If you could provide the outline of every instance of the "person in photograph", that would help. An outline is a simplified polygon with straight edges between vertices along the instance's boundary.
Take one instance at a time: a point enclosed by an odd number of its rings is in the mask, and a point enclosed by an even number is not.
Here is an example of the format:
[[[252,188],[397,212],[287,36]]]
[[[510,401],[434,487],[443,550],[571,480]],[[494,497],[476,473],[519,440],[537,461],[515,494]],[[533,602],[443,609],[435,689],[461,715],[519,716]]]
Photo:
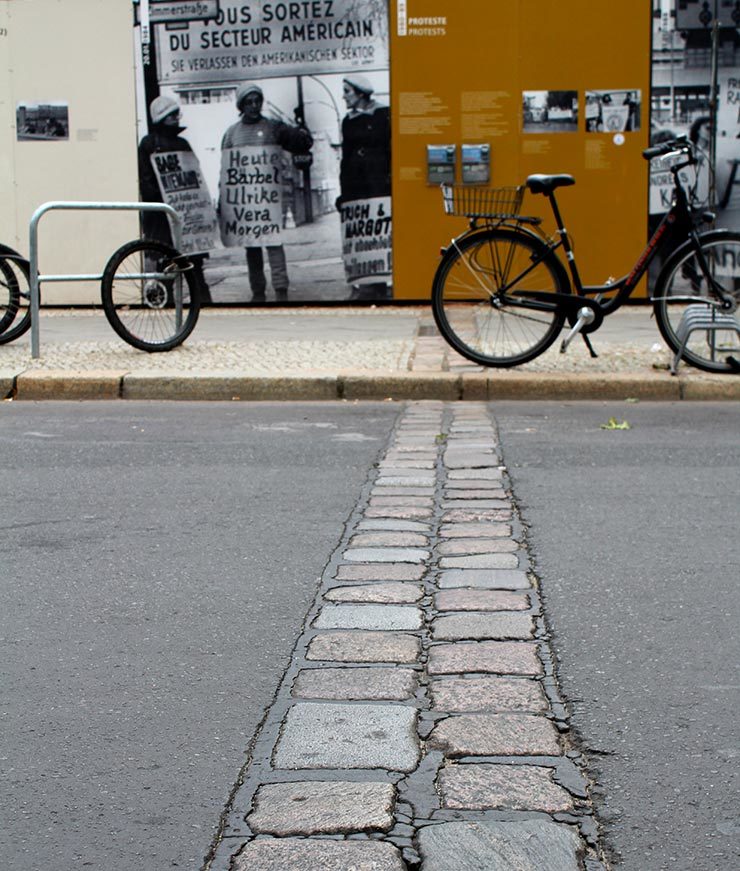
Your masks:
[[[342,122],[342,137],[340,175],[340,195],[335,203],[339,210],[344,202],[391,196],[391,143],[389,107],[378,103],[373,99],[374,88],[367,78],[360,74],[352,74],[343,78],[343,97],[348,111]],[[349,299],[374,299],[388,297],[390,291],[386,282],[354,286]]]
[[[625,127],[625,131],[636,131],[640,129],[640,105],[635,91],[629,91],[625,97],[623,103],[624,106],[628,107],[628,115]]]
[[[152,162],[152,155],[156,153],[169,152],[193,152],[189,142],[180,135],[186,128],[180,126],[180,106],[174,98],[167,96],[159,96],[150,103],[149,112],[151,121],[150,132],[142,138],[138,150],[138,161],[140,196],[142,202],[164,202],[165,198],[160,188],[160,182]],[[142,236],[147,239],[173,245],[172,231],[166,213],[158,211],[146,211],[141,214]],[[203,275],[203,261],[207,254],[191,257],[193,266],[201,280],[202,296],[201,302],[206,304],[211,303],[211,296]]]
[[[236,91],[236,106],[241,118],[226,130],[221,143],[222,155],[229,149],[244,146],[258,146],[277,145],[291,154],[308,154],[313,144],[313,138],[305,127],[291,125],[279,120],[263,117],[264,94],[261,87],[254,83],[243,83]],[[282,244],[265,246],[269,262],[273,289],[277,300],[287,300],[289,279],[284,248]],[[245,247],[252,301],[265,301],[267,283],[264,268],[264,257],[262,247]]]

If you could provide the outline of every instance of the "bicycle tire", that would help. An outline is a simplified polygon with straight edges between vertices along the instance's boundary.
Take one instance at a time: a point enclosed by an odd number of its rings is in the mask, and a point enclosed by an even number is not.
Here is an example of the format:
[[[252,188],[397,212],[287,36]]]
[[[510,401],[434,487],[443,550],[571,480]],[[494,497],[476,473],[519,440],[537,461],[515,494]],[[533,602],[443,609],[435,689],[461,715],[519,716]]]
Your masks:
[[[659,330],[667,345],[687,363],[703,371],[727,373],[737,372],[737,364],[732,361],[740,360],[740,317],[739,311],[724,313],[711,304],[712,296],[695,256],[693,245],[688,241],[676,250],[667,260],[658,277],[653,295],[653,308]],[[699,235],[702,252],[715,280],[740,303],[740,233],[724,230],[712,230]],[[720,329],[721,324],[731,325],[728,329]]]
[[[28,261],[18,255],[9,253],[10,249],[0,250],[0,285],[2,296],[0,300],[0,345],[8,343],[20,337],[30,328],[31,322],[30,293],[30,267]]]
[[[111,257],[106,265],[101,282],[101,292],[103,308],[110,325],[120,338],[137,349],[152,353],[167,351],[181,344],[190,334],[196,325],[200,309],[201,291],[200,284],[192,265],[184,263],[177,251],[167,244],[152,240],[138,239],[121,246]]]
[[[570,294],[570,283],[561,263],[538,237],[515,230],[498,227],[482,229],[465,236],[448,248],[436,271],[432,289],[432,308],[436,324],[443,337],[461,355],[481,366],[507,368],[526,363],[546,351],[557,337],[563,326],[566,314],[557,305],[545,302],[548,293]],[[502,293],[502,280],[512,283]],[[534,266],[532,257],[542,259]]]

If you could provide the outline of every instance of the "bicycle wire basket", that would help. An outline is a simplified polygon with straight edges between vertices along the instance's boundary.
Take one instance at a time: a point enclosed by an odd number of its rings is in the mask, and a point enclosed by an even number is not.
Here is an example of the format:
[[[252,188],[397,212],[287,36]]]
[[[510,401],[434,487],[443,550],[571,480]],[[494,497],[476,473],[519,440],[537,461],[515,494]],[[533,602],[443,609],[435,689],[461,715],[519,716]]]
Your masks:
[[[471,218],[502,218],[518,216],[525,191],[525,186],[494,188],[481,188],[451,184],[441,184],[445,213],[449,215],[460,216]]]

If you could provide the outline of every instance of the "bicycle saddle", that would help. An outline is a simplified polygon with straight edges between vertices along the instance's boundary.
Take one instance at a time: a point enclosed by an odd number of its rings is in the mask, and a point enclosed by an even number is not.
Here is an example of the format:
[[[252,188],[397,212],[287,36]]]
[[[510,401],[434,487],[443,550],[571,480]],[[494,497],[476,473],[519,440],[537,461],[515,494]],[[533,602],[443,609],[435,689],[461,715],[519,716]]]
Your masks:
[[[569,186],[575,184],[575,180],[573,176],[566,174],[557,174],[553,175],[539,174],[529,175],[526,181],[526,185],[533,194],[540,194],[550,195],[557,187],[564,186]]]

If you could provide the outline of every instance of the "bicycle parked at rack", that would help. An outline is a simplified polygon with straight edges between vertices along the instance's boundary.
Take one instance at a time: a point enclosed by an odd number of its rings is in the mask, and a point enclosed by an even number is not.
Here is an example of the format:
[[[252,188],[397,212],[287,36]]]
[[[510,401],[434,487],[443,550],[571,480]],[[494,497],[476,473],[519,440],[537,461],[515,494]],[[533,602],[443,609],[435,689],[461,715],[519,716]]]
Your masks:
[[[432,293],[433,314],[441,334],[456,351],[478,364],[491,367],[512,367],[536,358],[552,345],[567,321],[571,328],[561,344],[562,353],[579,333],[593,357],[597,356],[588,336],[629,298],[653,259],[661,252],[667,255],[650,296],[658,328],[674,355],[672,370],[674,375],[680,360],[709,372],[740,372],[740,323],[737,308],[740,297],[740,233],[727,230],[698,230],[700,224],[714,221],[713,213],[693,210],[679,172],[697,161],[690,140],[681,137],[644,150],[645,160],[661,157],[674,161],[671,167],[675,186],[673,203],[628,275],[599,286],[582,285],[571,241],[562,221],[555,194],[556,189],[576,183],[571,174],[532,175],[518,188],[480,189],[442,185],[446,213],[468,217],[470,227],[445,248],[434,278]],[[551,238],[540,229],[541,219],[519,214],[525,190],[548,197],[557,227],[557,235]],[[569,274],[555,252],[562,248],[567,259]]]
[[[181,344],[191,333],[197,322],[204,290],[201,275],[187,255],[180,254],[171,246],[152,240],[138,239],[121,246],[107,262],[101,280],[101,295],[103,310],[113,330],[127,343],[138,349],[149,352],[167,351]],[[30,262],[8,246],[0,245],[0,345],[10,342],[24,334],[31,327],[30,284]]]

